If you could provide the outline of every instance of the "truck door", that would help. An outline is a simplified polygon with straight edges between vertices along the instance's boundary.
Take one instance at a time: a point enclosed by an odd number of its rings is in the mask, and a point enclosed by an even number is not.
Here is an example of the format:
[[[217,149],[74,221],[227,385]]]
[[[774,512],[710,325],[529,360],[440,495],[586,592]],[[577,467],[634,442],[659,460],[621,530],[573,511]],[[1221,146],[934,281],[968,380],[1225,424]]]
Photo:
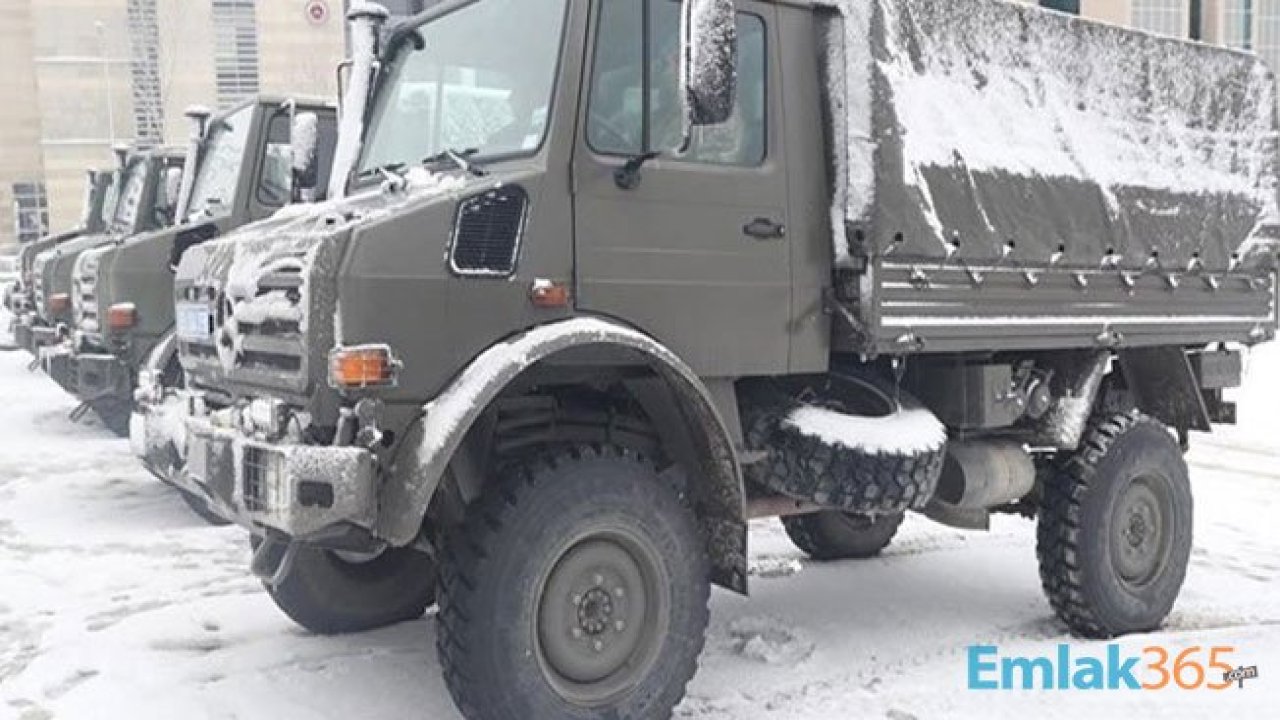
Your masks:
[[[680,3],[676,0],[598,0],[593,14],[594,40],[587,68],[574,162],[577,307],[628,321],[666,344],[703,376],[731,376],[785,372],[788,362],[788,326],[791,315],[790,260],[787,233],[788,208],[781,112],[775,103],[780,75],[772,52],[775,8],[762,3],[739,0],[739,93],[733,118],[721,126],[696,129],[687,151],[676,154],[682,138],[681,106],[678,94]],[[648,153],[661,153],[643,163],[630,183],[617,177],[624,164]]]

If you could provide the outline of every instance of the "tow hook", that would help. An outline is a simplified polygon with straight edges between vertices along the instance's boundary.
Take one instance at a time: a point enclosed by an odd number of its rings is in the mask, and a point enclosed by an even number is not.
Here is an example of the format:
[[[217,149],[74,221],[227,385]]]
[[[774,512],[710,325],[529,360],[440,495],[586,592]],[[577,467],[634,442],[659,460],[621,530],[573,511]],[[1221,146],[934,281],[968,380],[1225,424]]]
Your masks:
[[[78,423],[92,408],[91,404],[87,401],[81,403],[73,410],[69,414],[69,419],[74,423]]]
[[[277,587],[288,575],[297,554],[298,546],[295,542],[284,542],[269,538],[264,538],[255,550],[251,562],[251,572],[270,587]]]

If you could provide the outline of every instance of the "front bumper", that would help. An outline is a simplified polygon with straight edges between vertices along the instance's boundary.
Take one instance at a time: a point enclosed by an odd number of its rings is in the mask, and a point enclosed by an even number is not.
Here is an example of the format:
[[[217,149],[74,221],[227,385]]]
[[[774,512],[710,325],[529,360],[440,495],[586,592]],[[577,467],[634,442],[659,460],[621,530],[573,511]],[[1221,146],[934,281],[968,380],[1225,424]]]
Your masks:
[[[131,424],[131,439],[134,450],[157,475],[183,490],[204,498],[218,514],[258,533],[269,531],[313,544],[357,548],[370,542],[377,517],[377,464],[374,455],[364,448],[305,445],[282,440],[273,441],[251,436],[239,428],[237,408],[206,413],[198,393],[185,392],[170,396],[159,404],[140,404]]]
[[[94,402],[106,397],[129,398],[132,390],[132,380],[130,368],[124,361],[112,354],[77,352],[69,341],[44,347],[39,350],[42,368],[62,388],[84,402]]]
[[[43,324],[37,319],[34,313],[27,312],[16,315],[11,328],[15,344],[34,355],[38,354],[41,348],[57,343],[60,337],[57,329]]]

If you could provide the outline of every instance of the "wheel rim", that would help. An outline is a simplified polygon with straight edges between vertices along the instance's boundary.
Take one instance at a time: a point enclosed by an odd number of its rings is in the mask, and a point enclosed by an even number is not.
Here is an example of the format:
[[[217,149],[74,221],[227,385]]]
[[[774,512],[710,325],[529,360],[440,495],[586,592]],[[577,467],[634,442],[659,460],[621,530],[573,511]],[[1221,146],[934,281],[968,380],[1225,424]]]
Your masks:
[[[606,704],[633,689],[649,673],[656,660],[661,640],[666,634],[669,601],[662,589],[668,585],[659,554],[651,544],[630,534],[616,531],[591,532],[566,545],[544,578],[535,608],[537,651],[545,679],[563,699],[581,707]]]
[[[1138,589],[1150,584],[1167,564],[1173,538],[1172,517],[1172,503],[1168,482],[1160,476],[1141,476],[1132,480],[1122,492],[1112,518],[1112,535],[1111,551],[1113,564],[1121,581],[1131,589]]]

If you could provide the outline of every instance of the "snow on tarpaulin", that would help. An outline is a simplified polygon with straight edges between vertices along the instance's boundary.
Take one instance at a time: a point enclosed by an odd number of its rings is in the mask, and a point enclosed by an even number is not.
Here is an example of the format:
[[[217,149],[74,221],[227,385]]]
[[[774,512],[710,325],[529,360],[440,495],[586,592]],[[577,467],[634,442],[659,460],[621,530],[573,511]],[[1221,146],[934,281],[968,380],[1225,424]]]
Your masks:
[[[947,242],[958,239],[962,258],[996,259],[1007,242],[1014,239],[1020,260],[1046,260],[1063,244],[1068,262],[1093,265],[1112,247],[1129,263],[1139,263],[1158,250],[1163,261],[1185,264],[1197,252],[1211,271],[1229,266],[1233,252],[1261,259],[1280,236],[1277,206],[1277,136],[1275,78],[1253,55],[1146,34],[999,0],[819,0],[835,9],[825,31],[833,154],[839,182],[833,204],[837,263],[849,262],[849,230],[866,238],[868,253],[884,250],[899,232],[901,256],[944,257]]]

